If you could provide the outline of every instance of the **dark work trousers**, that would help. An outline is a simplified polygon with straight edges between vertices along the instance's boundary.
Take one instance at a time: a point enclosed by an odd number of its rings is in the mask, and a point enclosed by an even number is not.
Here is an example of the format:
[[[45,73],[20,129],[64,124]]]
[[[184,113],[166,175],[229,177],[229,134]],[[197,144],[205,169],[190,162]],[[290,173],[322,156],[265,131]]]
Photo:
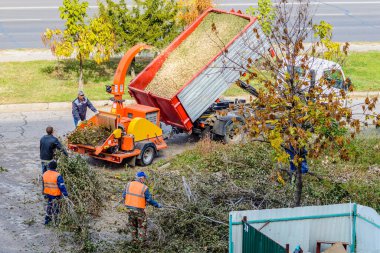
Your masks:
[[[45,225],[49,224],[50,222],[54,220],[54,223],[58,223],[59,208],[60,202],[61,197],[57,197],[47,196],[47,204],[45,220]]]
[[[77,127],[79,120],[75,118],[74,119],[73,118],[75,127]]]

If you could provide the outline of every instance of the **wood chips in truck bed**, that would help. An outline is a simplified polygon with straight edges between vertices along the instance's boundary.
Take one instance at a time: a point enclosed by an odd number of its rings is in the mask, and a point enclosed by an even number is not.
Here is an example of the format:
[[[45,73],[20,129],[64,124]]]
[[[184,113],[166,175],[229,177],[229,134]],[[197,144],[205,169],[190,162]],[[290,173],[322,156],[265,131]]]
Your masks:
[[[153,79],[145,90],[161,97],[170,98],[174,96],[179,90],[183,86],[197,73],[207,64],[239,33],[240,33],[249,22],[248,20],[235,15],[227,14],[209,13],[203,20],[195,30],[171,53]],[[216,31],[211,28],[215,23]]]

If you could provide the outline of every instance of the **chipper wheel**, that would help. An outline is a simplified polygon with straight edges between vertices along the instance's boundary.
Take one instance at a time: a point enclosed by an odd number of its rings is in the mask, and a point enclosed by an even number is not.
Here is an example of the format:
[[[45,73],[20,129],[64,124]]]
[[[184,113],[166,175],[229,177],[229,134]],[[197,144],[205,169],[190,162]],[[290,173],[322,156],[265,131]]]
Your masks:
[[[147,166],[151,164],[156,156],[157,153],[155,145],[152,143],[148,143],[144,145],[138,158],[137,159],[137,163],[141,166]]]

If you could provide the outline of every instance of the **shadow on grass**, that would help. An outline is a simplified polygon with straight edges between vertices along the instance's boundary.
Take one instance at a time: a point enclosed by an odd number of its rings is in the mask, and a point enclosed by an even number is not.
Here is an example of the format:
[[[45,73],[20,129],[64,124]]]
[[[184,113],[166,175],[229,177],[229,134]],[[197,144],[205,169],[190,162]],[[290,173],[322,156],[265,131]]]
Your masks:
[[[84,71],[83,75],[84,79],[84,83],[93,82],[97,83],[102,82],[107,82],[112,79],[117,68],[120,58],[112,58],[109,62],[98,64],[94,61],[90,60],[84,62]],[[60,60],[56,62],[52,65],[47,66],[41,69],[42,73],[46,74],[55,79],[62,80],[77,80],[79,77],[79,61],[70,59],[71,60]],[[142,63],[133,63],[136,74],[140,72],[144,69],[147,64],[147,62]]]

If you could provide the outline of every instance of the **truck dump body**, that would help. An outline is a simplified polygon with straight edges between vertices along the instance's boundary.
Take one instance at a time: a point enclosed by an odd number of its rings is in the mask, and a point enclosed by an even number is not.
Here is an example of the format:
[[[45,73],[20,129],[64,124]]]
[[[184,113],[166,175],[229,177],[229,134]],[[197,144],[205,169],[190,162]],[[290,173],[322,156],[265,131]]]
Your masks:
[[[269,47],[266,45],[258,45],[254,29],[258,30],[261,36],[263,36],[260,31],[255,18],[232,12],[227,12],[214,9],[210,9],[203,14],[168,46],[165,51],[152,61],[129,85],[129,92],[136,100],[140,104],[161,108],[161,120],[166,123],[186,131],[191,131],[194,122],[240,77],[240,71],[245,71],[242,67],[248,63],[248,59],[256,60],[260,56],[253,53],[259,48],[264,54]],[[153,94],[153,92],[148,92],[146,89],[166,60],[170,54],[175,49],[192,34],[206,16],[211,13],[218,13],[234,15],[247,20],[248,24],[217,54],[189,80],[184,80],[184,84],[173,97],[167,98]]]

